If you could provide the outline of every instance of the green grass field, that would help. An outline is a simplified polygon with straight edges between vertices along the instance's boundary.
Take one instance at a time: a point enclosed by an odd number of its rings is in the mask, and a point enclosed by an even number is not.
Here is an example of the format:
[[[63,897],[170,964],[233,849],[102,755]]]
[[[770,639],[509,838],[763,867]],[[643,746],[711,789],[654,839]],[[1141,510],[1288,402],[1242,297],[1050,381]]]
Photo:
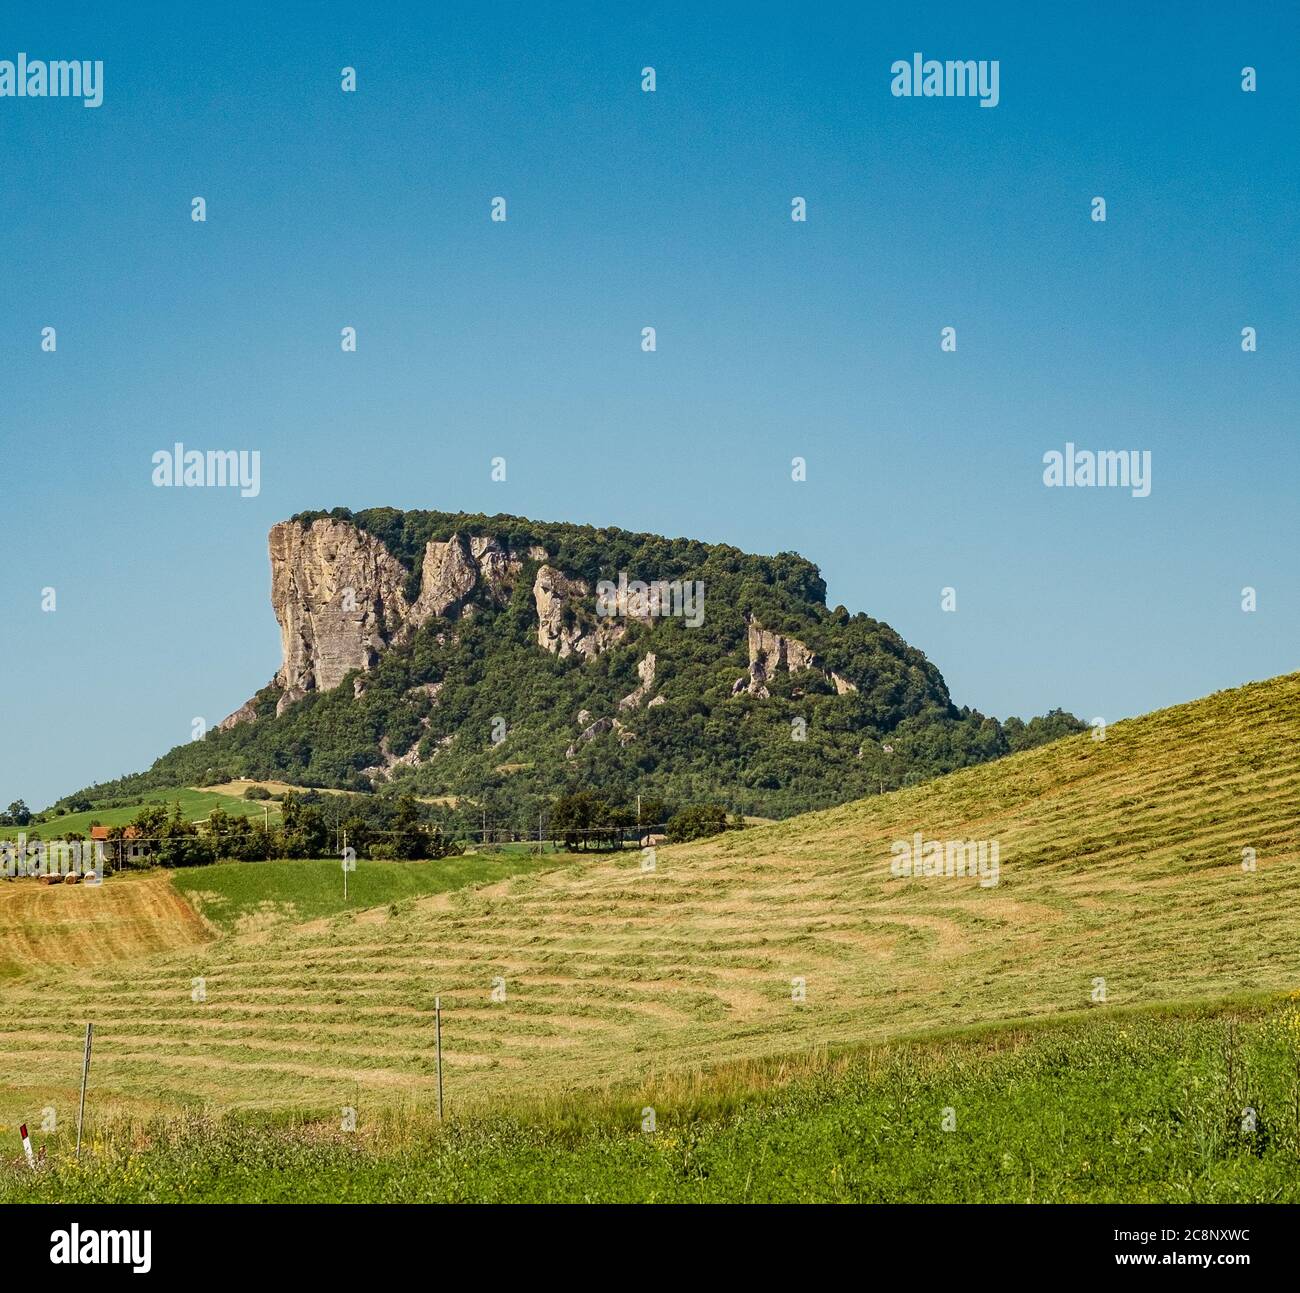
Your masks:
[[[555,867],[567,860],[565,855],[530,856],[525,852],[510,852],[497,857],[469,855],[432,861],[402,862],[357,860],[356,870],[348,876],[348,901],[343,898],[343,875],[339,859],[226,863],[175,871],[174,885],[209,924],[222,933],[248,932],[274,924],[307,922],[340,913],[395,904],[407,899],[448,892],[468,886],[495,883],[512,876]]]
[[[746,1064],[691,1083],[671,1082],[607,1099],[512,1100],[496,1114],[434,1123],[427,1112],[360,1103],[354,1132],[343,1132],[341,1107],[314,1123],[240,1117],[126,1123],[98,1130],[82,1166],[70,1156],[70,1136],[36,1137],[48,1150],[48,1165],[37,1174],[16,1161],[0,1172],[0,1204],[30,1200],[141,1202],[459,1201],[464,1202],[1054,1202],[1059,1201],[1300,1202],[1300,1013],[1292,1002],[1103,1014],[1034,1026],[986,1029],[969,1036],[801,1057],[788,1064]]]

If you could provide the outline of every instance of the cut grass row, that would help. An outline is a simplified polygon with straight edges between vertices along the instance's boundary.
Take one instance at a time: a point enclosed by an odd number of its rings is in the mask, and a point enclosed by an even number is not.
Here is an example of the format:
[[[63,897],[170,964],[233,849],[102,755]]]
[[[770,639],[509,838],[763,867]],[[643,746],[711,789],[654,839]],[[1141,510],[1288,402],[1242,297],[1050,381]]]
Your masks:
[[[196,913],[173,886],[168,872],[115,874],[98,887],[57,885],[51,886],[38,879],[0,880],[0,981],[53,968],[67,976],[62,991],[76,990],[74,984],[91,979],[96,967],[141,958],[149,954],[193,946],[212,937]]]

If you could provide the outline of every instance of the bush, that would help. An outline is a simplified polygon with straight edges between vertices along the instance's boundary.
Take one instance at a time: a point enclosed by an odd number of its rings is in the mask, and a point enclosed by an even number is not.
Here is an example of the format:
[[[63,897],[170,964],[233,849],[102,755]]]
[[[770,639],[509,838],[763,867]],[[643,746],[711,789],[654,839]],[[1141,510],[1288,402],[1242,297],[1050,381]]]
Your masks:
[[[726,808],[715,805],[703,805],[684,809],[668,822],[668,838],[671,843],[683,842],[715,835],[728,829]]]
[[[242,797],[246,800],[268,800],[272,798],[271,793],[264,787],[256,784],[247,788]]]

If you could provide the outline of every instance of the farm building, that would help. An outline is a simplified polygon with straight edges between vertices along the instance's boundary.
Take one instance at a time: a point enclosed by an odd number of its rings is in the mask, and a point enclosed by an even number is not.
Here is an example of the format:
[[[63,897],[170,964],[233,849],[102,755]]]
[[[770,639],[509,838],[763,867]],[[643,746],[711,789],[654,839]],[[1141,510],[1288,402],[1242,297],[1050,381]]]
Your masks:
[[[99,825],[90,827],[90,840],[103,842],[108,860],[114,867],[147,860],[150,850],[147,842],[140,840],[138,828],[130,824],[123,828],[121,838],[110,838],[110,828]]]

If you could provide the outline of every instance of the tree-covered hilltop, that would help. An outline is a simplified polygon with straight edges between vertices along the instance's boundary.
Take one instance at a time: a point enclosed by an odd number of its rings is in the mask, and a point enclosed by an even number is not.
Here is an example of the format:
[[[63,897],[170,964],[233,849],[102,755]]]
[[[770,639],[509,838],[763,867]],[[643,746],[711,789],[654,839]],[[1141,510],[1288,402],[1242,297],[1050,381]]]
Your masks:
[[[490,807],[500,820],[527,822],[560,794],[586,787],[623,802],[639,793],[672,805],[723,804],[733,812],[777,817],[881,792],[1054,739],[1084,726],[1068,713],[1004,723],[953,704],[938,669],[883,622],[825,605],[825,585],[816,566],[797,554],[751,555],[725,545],[510,517],[380,509],[300,514],[292,523],[336,522],[376,538],[407,573],[406,602],[416,604],[426,555],[448,541],[493,540],[519,560],[507,597],[480,586],[446,618],[437,614],[381,652],[370,669],[349,672],[337,687],[288,698],[275,682],[252,698],[249,720],[170,751],[147,772],[79,793],[93,802],[163,786],[202,784],[235,777],[276,778],[304,786],[456,797]],[[595,652],[563,655],[539,646],[535,577],[544,564],[585,585],[563,609],[564,623],[595,623],[595,588],[600,580],[701,581],[704,621],[694,628],[678,617],[626,621],[623,638]],[[652,682],[646,685],[646,655],[653,654]],[[757,631],[763,667],[754,669]],[[786,649],[799,666],[783,668]]]
[[[826,588],[817,566],[792,551],[769,557],[748,554],[730,546],[604,527],[536,521],[514,516],[371,508],[356,512],[338,509],[298,513],[290,519],[305,528],[318,519],[342,521],[375,536],[410,573],[407,595],[412,602],[418,592],[424,554],[429,541],[445,541],[456,535],[496,538],[504,547],[523,552],[536,545],[547,551],[549,563],[567,574],[593,583],[627,570],[630,577],[671,581],[686,578],[706,580],[711,601],[727,592],[747,598],[739,610],[756,610],[774,620],[788,611],[801,626],[810,605],[825,609]]]

